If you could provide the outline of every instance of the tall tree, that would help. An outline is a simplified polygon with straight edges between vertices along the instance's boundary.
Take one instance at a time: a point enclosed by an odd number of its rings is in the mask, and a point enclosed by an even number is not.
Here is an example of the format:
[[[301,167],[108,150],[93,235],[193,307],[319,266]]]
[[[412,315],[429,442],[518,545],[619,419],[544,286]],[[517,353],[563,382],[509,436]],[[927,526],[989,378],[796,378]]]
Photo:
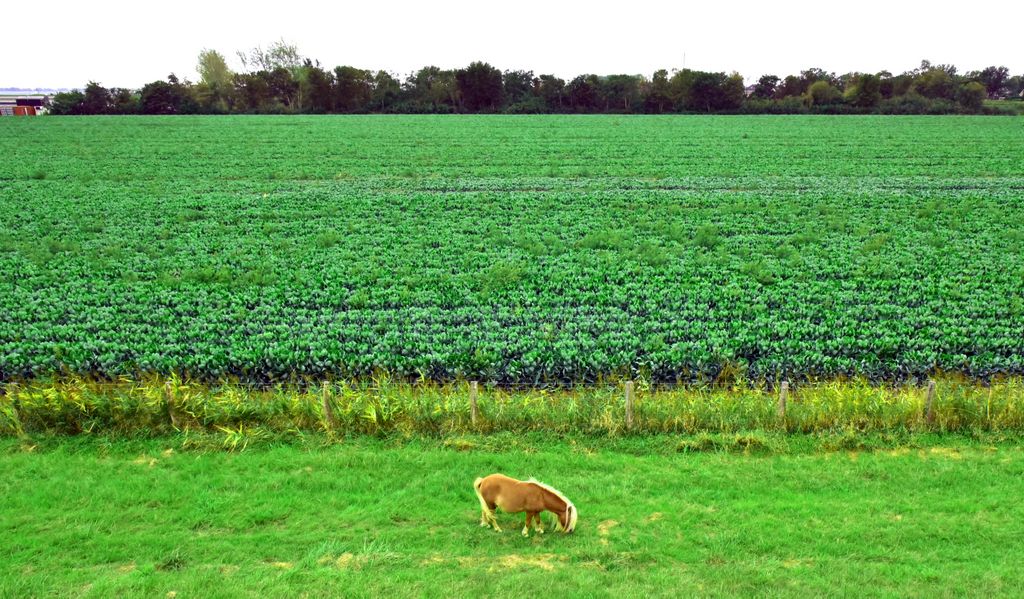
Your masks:
[[[634,105],[639,103],[641,86],[645,79],[639,75],[632,75],[620,74],[607,76],[602,82],[602,88],[606,109],[613,109],[628,112],[632,111]]]
[[[305,76],[300,83],[304,105],[302,109],[319,114],[331,112],[334,108],[334,79],[332,74],[323,69],[318,65],[308,64]]]
[[[112,102],[111,109],[111,113],[120,115],[137,114],[140,110],[140,98],[138,94],[131,89],[123,88],[110,88],[110,97]]]
[[[53,96],[49,110],[50,114],[57,115],[78,115],[85,114],[82,108],[84,101],[84,94],[78,90],[73,90],[68,92],[62,92],[58,93]]]
[[[676,73],[670,82],[672,89],[673,99],[684,110],[708,112],[739,109],[744,97],[743,78],[737,73],[727,75],[721,72],[715,73],[685,69]]]
[[[792,75],[787,75],[776,88],[775,97],[781,99],[781,98],[801,96],[806,89],[803,80],[799,77]]]
[[[539,75],[538,92],[548,111],[555,112],[561,112],[563,109],[563,101],[565,94],[565,81],[551,74]]]
[[[822,79],[816,81],[809,86],[806,96],[811,105],[818,106],[834,104],[840,102],[843,96],[841,91],[830,83],[827,79]]]
[[[259,73],[248,73],[236,74],[233,80],[236,93],[239,99],[239,108],[244,111],[254,112],[264,110],[272,103],[273,98],[267,78],[260,74],[266,74],[266,70]]]
[[[502,77],[503,94],[504,100],[507,104],[513,104],[526,101],[534,97],[535,89],[540,82],[534,78],[533,71],[514,70],[512,71],[505,71]]]
[[[568,83],[566,87],[566,95],[569,106],[576,112],[592,112],[598,107],[598,100],[596,87],[597,77],[593,75],[579,75]]]
[[[467,110],[472,112],[485,111],[496,111],[502,104],[502,73],[497,69],[486,62],[473,62],[467,67],[456,72],[456,78],[463,104]]]
[[[196,109],[195,101],[191,96],[189,85],[181,83],[175,75],[171,74],[166,82],[160,80],[147,84],[142,88],[140,96],[141,111],[145,114],[165,115],[194,113]]]
[[[237,54],[242,64],[244,69],[254,71],[265,71],[272,72],[279,67],[289,70],[294,77],[303,65],[304,61],[296,45],[287,43],[282,39],[273,43],[265,50],[260,45],[248,51],[238,51]]]
[[[853,78],[844,95],[845,99],[852,105],[864,108],[871,108],[877,106],[881,99],[881,80],[877,75],[869,74],[859,74]]]
[[[956,90],[956,85],[954,80],[948,69],[944,68],[928,68],[917,76],[912,85],[912,89],[924,97],[935,99],[944,99],[953,100]]]
[[[427,66],[408,76],[404,88],[406,97],[421,109],[436,110],[440,107],[455,107],[458,103],[459,91],[454,71],[443,70],[435,66]]]
[[[780,82],[780,78],[778,76],[765,74],[761,76],[755,85],[751,95],[756,98],[765,99],[769,99],[773,97]]]
[[[1009,78],[1009,70],[1004,66],[998,67],[994,66],[990,66],[977,73],[969,75],[968,78],[977,80],[986,88],[986,92],[989,98],[997,98],[1005,91],[1006,85]]]
[[[299,87],[299,83],[293,76],[291,71],[284,67],[277,67],[271,72],[261,71],[256,74],[265,79],[271,94],[285,109],[295,111],[299,106],[298,98]]]
[[[113,103],[109,91],[94,81],[90,81],[85,88],[83,100],[80,109],[83,114],[98,115],[110,114]]]
[[[200,81],[207,84],[212,88],[225,88],[230,86],[232,82],[233,73],[227,64],[224,56],[215,50],[209,49],[203,49],[199,54],[197,62],[197,71],[200,76]]]
[[[372,99],[374,79],[370,71],[348,66],[340,66],[335,69],[335,109],[342,112],[360,112],[366,110]]]
[[[228,66],[224,57],[217,50],[203,49],[199,54],[196,68],[200,78],[199,100],[204,109],[221,112],[228,110],[230,97],[233,90],[233,80],[234,74]]]
[[[398,100],[401,94],[401,85],[391,74],[383,70],[379,70],[374,76],[373,82],[372,105],[374,110],[385,111]]]
[[[667,110],[671,107],[670,87],[668,77],[668,71],[664,69],[659,69],[653,75],[647,90],[645,98],[645,108],[647,112],[657,113],[661,113]]]
[[[982,110],[984,100],[987,95],[987,91],[984,85],[975,81],[969,81],[958,89],[957,94],[957,100],[964,109],[973,112],[978,112]]]

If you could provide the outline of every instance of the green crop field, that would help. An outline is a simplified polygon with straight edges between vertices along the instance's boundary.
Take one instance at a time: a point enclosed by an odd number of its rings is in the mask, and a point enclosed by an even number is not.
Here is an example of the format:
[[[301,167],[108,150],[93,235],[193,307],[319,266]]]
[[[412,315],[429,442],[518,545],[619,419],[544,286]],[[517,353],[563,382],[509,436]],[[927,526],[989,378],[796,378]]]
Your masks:
[[[856,374],[889,381],[943,370],[981,376],[1024,371],[1024,119],[953,117],[423,117],[414,116],[296,117],[3,119],[0,129],[0,380],[67,374],[108,376],[178,372],[193,378],[265,381],[300,376],[359,377],[382,371],[398,377],[437,380],[470,377],[500,383],[591,382],[603,376],[692,381],[732,372],[752,379]]]

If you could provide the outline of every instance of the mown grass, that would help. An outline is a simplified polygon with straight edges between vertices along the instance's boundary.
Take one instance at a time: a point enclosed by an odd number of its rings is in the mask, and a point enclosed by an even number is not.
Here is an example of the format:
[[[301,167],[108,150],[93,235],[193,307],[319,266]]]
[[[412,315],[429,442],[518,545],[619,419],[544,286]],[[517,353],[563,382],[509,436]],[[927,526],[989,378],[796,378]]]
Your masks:
[[[35,441],[0,440],[0,547],[0,597],[178,597],[309,596],[382,597],[516,596],[553,590],[566,597],[717,596],[1020,596],[1024,591],[1024,573],[1017,562],[1024,551],[1024,506],[1018,501],[1024,456],[1019,444],[987,444],[952,435],[936,437],[931,448],[779,455],[717,452],[677,453],[675,436],[609,438],[498,434],[465,439],[477,446],[461,452],[441,441],[358,438],[342,444],[269,446],[239,453],[182,450],[181,436],[138,441],[43,436]],[[576,534],[521,537],[519,516],[499,515],[503,534],[478,527],[478,506],[470,485],[475,476],[494,471],[542,479],[562,489],[579,507],[581,518]]]
[[[939,378],[933,404],[933,419],[926,418],[926,388],[915,385],[880,386],[857,380],[798,385],[791,388],[784,419],[777,416],[778,391],[764,386],[726,385],[664,389],[637,382],[634,429],[626,431],[623,387],[617,384],[569,389],[509,389],[481,386],[478,422],[472,423],[468,387],[464,382],[446,385],[397,383],[389,380],[315,383],[259,390],[228,383],[211,386],[178,379],[108,382],[73,378],[7,385],[0,399],[0,436],[40,433],[142,436],[183,432],[211,432],[224,435],[226,444],[238,446],[262,439],[321,432],[341,437],[366,434],[447,437],[470,433],[525,432],[611,436],[626,434],[682,433],[734,433],[753,430],[812,433],[1024,431],[1024,380],[1013,378],[984,385],[958,378]]]

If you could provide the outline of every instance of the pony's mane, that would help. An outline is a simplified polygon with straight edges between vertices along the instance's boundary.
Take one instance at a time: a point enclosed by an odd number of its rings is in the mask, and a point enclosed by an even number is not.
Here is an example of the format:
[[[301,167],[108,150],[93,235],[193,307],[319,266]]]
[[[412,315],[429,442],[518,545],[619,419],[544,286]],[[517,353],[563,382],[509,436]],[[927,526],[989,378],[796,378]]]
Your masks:
[[[575,507],[573,503],[562,493],[556,489],[531,477],[526,482],[533,484],[553,494],[566,503],[567,507]]]

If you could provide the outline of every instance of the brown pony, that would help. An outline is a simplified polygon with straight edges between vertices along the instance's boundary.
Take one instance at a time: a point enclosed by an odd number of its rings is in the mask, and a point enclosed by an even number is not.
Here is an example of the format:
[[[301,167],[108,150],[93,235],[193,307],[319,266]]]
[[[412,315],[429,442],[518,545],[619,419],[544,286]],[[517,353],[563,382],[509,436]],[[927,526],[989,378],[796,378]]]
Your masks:
[[[501,474],[494,474],[474,480],[474,489],[480,502],[482,512],[480,526],[492,526],[496,531],[501,532],[494,511],[497,506],[507,513],[526,512],[526,522],[522,532],[523,536],[529,536],[529,524],[533,521],[539,535],[544,533],[540,512],[549,511],[555,514],[558,519],[557,529],[569,534],[575,529],[578,513],[573,503],[557,490],[532,478],[527,481],[520,481]]]

